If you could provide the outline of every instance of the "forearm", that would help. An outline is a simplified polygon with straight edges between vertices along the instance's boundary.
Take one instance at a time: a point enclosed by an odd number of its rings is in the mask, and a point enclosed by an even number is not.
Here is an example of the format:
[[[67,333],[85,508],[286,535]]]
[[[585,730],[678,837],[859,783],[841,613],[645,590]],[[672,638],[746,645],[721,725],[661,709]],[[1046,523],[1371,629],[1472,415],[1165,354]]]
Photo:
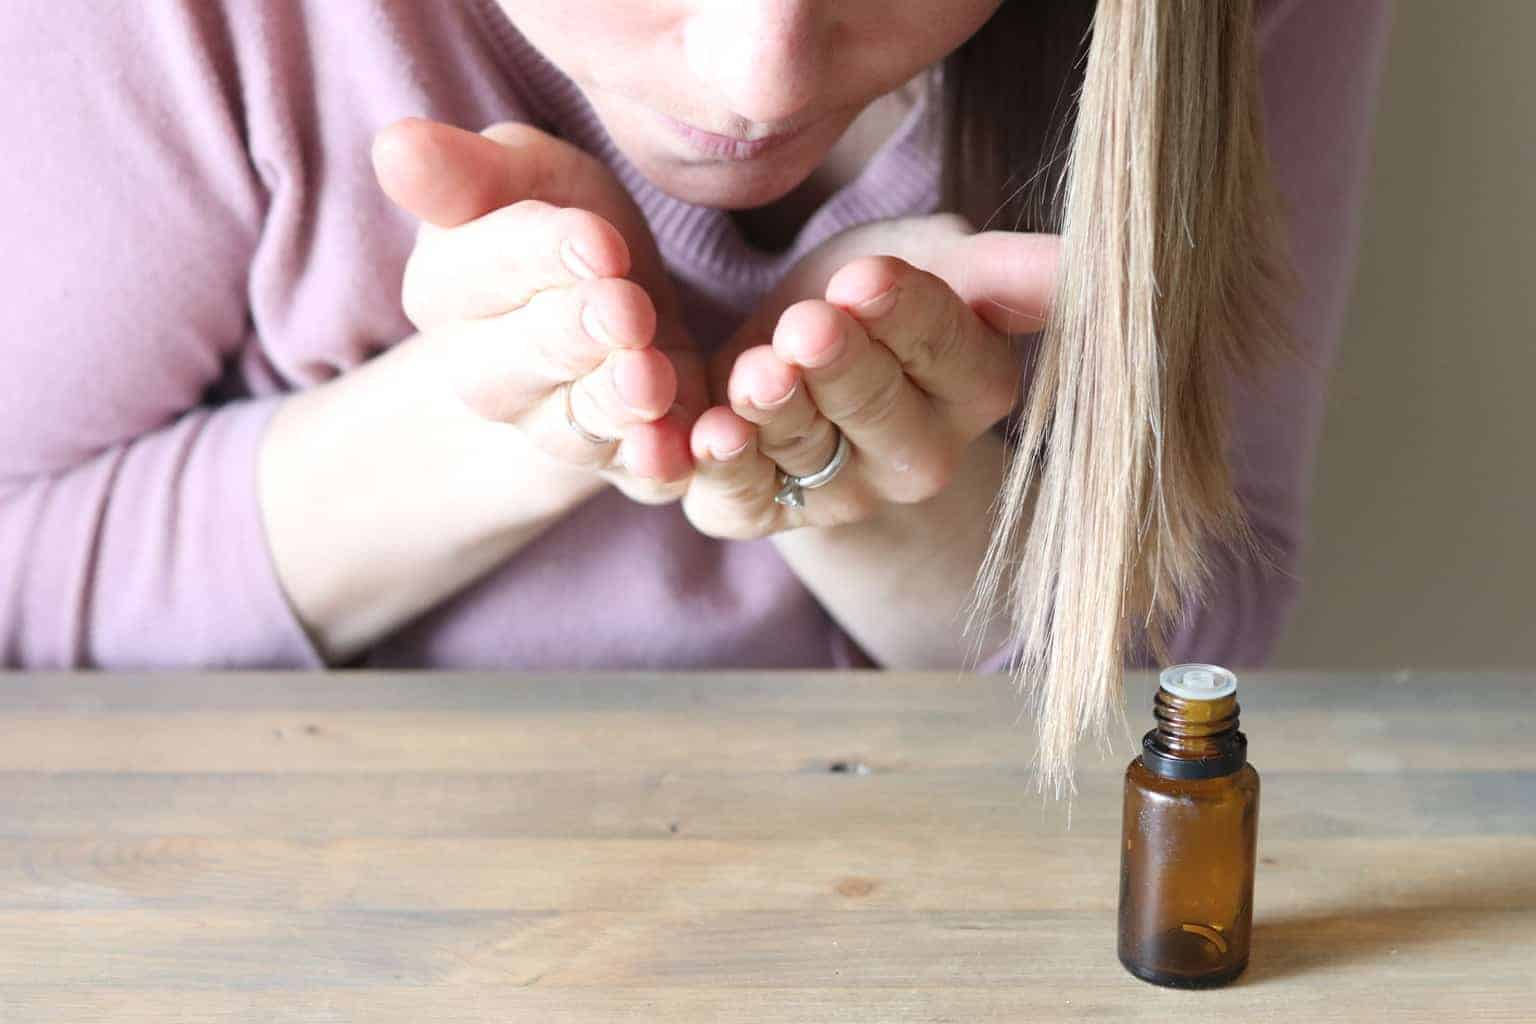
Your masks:
[[[431,387],[429,378],[437,372],[435,352],[416,335],[380,357],[320,387],[293,396],[275,416],[260,451],[261,510],[276,571],[294,611],[328,661],[345,660],[493,569],[605,484],[596,474],[562,465],[534,449],[515,428],[481,419],[464,407],[447,386]]]
[[[1006,469],[1007,453],[1002,440],[990,430],[970,445],[952,483],[936,497],[917,504],[888,504],[875,519],[833,528],[793,530],[773,536],[783,558],[841,626],[883,667],[916,669],[960,667],[978,650],[984,655],[1004,644],[1007,638],[1006,623],[993,621],[980,639],[962,636],[965,613],[989,538],[991,504],[996,498]]]

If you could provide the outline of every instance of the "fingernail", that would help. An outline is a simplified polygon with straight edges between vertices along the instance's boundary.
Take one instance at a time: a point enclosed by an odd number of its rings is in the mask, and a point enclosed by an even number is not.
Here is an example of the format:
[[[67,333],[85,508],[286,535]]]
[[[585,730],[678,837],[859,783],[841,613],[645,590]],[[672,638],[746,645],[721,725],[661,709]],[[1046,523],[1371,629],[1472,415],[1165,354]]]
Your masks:
[[[762,411],[774,411],[784,406],[794,397],[798,390],[798,382],[796,382],[781,396],[772,400],[767,400],[754,396],[749,396],[748,400],[753,407]]]
[[[851,308],[861,317],[876,318],[889,313],[896,303],[897,291],[894,284],[878,295],[855,305]]]
[[[584,305],[579,315],[582,326],[588,335],[600,343],[611,348],[618,348],[617,343],[591,305]]]
[[[571,272],[579,278],[594,279],[599,276],[592,267],[579,253],[571,241],[567,239],[560,243],[559,251],[562,261]]]
[[[743,454],[751,443],[750,438],[738,447],[728,451],[721,452],[709,447],[710,454],[715,461],[722,462],[729,462],[735,460]]]

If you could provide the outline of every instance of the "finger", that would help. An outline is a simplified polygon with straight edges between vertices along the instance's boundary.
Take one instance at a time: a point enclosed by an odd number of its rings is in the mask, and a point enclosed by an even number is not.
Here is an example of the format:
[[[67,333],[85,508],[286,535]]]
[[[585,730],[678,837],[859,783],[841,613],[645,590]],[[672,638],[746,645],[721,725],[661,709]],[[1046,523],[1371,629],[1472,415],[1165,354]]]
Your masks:
[[[675,500],[681,496],[693,468],[688,449],[688,431],[681,419],[670,413],[657,421],[629,426],[619,438],[597,444],[587,440],[571,428],[565,417],[563,391],[551,401],[538,403],[523,416],[518,426],[542,451],[563,462],[596,471],[632,499],[650,504]]]
[[[509,122],[491,126],[479,133],[422,118],[406,117],[376,133],[370,155],[379,185],[393,201],[422,221],[443,228],[454,227],[521,200],[535,198],[554,205],[582,207],[606,214],[612,195],[611,171],[592,155],[529,124]]]
[[[630,269],[630,255],[622,234],[604,218],[581,208],[555,206],[539,200],[524,199],[448,230],[423,226],[403,273],[402,302],[406,315],[420,331],[451,321],[499,315],[520,308],[541,292],[597,279],[624,276]]]
[[[598,368],[570,383],[571,419],[588,434],[605,437],[622,437],[630,426],[654,421],[667,413],[675,398],[677,383],[672,364],[658,350],[647,348],[638,350],[616,350]]]
[[[1059,271],[1060,237],[1052,234],[990,231],[977,233],[943,252],[940,261],[932,269],[952,286],[961,299],[995,330],[1008,335],[1037,332],[1045,327]]]
[[[620,444],[614,464],[603,474],[631,499],[649,504],[664,503],[680,499],[686,491],[695,468],[689,449],[690,420],[675,409],[657,421],[628,428]]]
[[[475,147],[478,161],[489,161],[489,166],[476,172],[484,179],[483,196],[492,202],[487,211],[528,196],[556,204],[589,210],[613,226],[629,246],[629,269],[625,272],[653,297],[663,324],[682,324],[681,306],[646,217],[612,169],[584,150],[522,122],[504,122],[487,127],[479,134],[499,147],[495,154],[466,132],[465,145]],[[657,346],[667,351],[693,345],[685,330],[670,326],[658,333]]]
[[[667,456],[665,438],[652,439],[645,429],[667,415],[667,409],[641,414],[628,413],[614,393],[636,380],[660,395],[675,385],[670,364],[654,349],[618,351],[593,372],[575,381],[551,384],[546,391],[509,415],[487,417],[520,428],[540,450],[571,464],[594,469],[626,468],[638,474],[670,479],[677,474],[676,461]],[[670,447],[686,452],[686,445],[675,444]],[[681,437],[686,437],[685,427],[674,431]],[[621,442],[630,447],[620,455]]]
[[[1018,398],[1022,365],[1008,337],[983,320],[961,299],[944,279],[890,255],[857,259],[839,270],[827,284],[827,300],[852,315],[870,336],[894,354],[906,376],[934,400],[937,409],[965,440],[971,439],[1008,414]]]
[[[743,352],[734,366],[727,389],[732,410],[739,416],[757,426],[759,450],[787,473],[799,476],[811,474],[827,465],[837,446],[837,429],[817,408],[806,388],[801,385],[799,368],[783,361],[770,346],[760,346]]]
[[[764,536],[785,526],[788,509],[773,501],[777,488],[777,466],[756,448],[756,427],[724,407],[716,406],[701,414],[690,437],[694,472],[683,500],[683,510],[695,528],[710,536],[732,539],[751,539]]]
[[[860,474],[887,500],[910,502],[929,498],[946,484],[953,470],[954,444],[947,427],[936,414],[929,399],[908,380],[895,356],[884,346],[873,343],[856,319],[837,307],[821,300],[805,300],[786,309],[774,334],[773,349],[785,361],[801,367],[806,386],[818,410],[850,439]]]
[[[543,293],[522,309],[492,319],[449,321],[433,337],[448,364],[454,389],[480,416],[504,422],[514,422],[529,405],[545,397],[557,384],[589,377],[605,367],[617,376],[614,387],[623,386],[622,403],[631,416],[603,421],[608,426],[653,419],[665,412],[675,398],[675,380],[669,360],[648,345],[655,328],[655,314],[644,291],[626,279],[608,279]],[[643,367],[653,376],[635,378]]]
[[[614,173],[596,157],[533,126],[516,122],[497,123],[478,133],[413,116],[393,123],[377,133],[371,150],[376,177],[389,198],[430,227],[452,228],[528,198],[590,211],[614,227],[629,244],[629,274],[653,295],[664,322],[674,320],[679,307],[645,216]],[[669,332],[657,342],[667,349],[687,342]],[[602,253],[592,252],[592,259],[602,261]]]

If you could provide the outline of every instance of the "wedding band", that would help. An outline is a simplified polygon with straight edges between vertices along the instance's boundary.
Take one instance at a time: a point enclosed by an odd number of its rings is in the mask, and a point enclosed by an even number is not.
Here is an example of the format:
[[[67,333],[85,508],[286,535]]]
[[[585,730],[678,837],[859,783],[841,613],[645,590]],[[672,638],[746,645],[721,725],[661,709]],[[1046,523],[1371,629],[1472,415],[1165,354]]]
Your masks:
[[[848,460],[852,448],[843,432],[839,431],[837,446],[829,461],[822,469],[804,476],[796,476],[780,471],[779,480],[781,486],[774,498],[775,502],[787,507],[804,508],[803,490],[819,488],[830,482],[841,470]]]
[[[563,385],[565,418],[569,427],[582,438],[590,443],[598,445],[606,445],[612,443],[615,439],[595,434],[583,427],[575,418],[572,406],[572,393],[574,386],[574,382],[567,382]]]

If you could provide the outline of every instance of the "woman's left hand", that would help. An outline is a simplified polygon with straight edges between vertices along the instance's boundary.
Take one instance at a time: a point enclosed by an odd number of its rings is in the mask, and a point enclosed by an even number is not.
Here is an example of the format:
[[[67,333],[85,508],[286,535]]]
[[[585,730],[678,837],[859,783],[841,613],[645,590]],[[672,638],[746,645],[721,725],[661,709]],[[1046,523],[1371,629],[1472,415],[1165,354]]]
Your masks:
[[[796,267],[716,357],[710,370],[717,401],[694,425],[690,442],[696,466],[683,509],[697,528],[713,536],[747,540],[802,526],[835,526],[869,519],[886,503],[916,503],[934,496],[946,486],[970,443],[1010,413],[1019,396],[1021,365],[1015,336],[1039,330],[1054,285],[1057,237],[998,231],[975,233],[962,217],[942,214],[859,226],[826,242]],[[827,466],[842,433],[851,445],[848,461],[829,483],[803,492],[803,508],[779,504],[780,472],[803,477]]]

